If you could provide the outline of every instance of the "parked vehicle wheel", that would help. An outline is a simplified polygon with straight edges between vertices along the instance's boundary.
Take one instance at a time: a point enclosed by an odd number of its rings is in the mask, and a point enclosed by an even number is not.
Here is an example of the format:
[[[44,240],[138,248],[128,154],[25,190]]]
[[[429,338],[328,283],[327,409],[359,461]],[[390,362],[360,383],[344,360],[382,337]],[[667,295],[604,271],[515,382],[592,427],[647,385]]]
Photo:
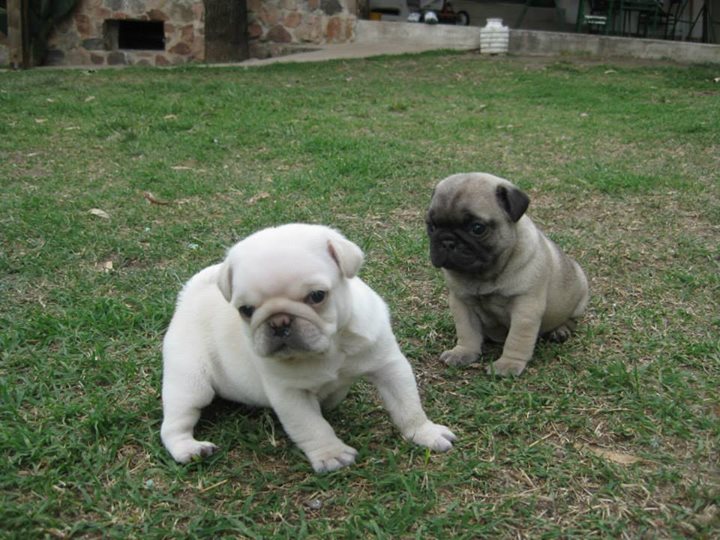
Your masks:
[[[455,24],[458,25],[464,26],[468,26],[470,22],[470,18],[469,14],[465,11],[460,11],[456,13],[456,20]]]

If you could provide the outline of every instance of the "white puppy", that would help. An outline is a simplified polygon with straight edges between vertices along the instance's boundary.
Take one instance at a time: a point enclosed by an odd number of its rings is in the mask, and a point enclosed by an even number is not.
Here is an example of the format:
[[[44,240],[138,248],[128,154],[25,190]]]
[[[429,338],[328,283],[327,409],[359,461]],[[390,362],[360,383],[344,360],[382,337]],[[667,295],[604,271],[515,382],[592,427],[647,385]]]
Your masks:
[[[399,348],[391,328],[388,310],[382,299],[356,276],[364,257],[359,247],[334,230],[320,225],[292,224],[259,231],[232,247],[223,263],[205,268],[185,284],[164,341],[163,405],[164,417],[160,433],[164,444],[177,462],[187,462],[197,456],[210,456],[217,448],[211,443],[194,439],[193,430],[202,409],[217,396],[255,406],[272,407],[290,438],[304,451],[316,472],[331,471],[353,463],[358,452],[341,441],[320,411],[335,406],[345,397],[353,381],[364,376],[374,383],[395,424],[407,439],[437,451],[448,451],[456,437],[450,430],[429,420],[423,411],[411,367]]]

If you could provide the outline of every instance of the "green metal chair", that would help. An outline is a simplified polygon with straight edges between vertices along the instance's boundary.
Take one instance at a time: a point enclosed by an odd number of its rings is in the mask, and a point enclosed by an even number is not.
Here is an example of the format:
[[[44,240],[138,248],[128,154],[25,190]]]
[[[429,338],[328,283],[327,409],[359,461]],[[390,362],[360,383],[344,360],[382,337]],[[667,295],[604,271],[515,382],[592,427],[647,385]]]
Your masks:
[[[657,35],[657,29],[661,20],[662,4],[662,0],[621,0],[620,7],[622,20],[621,25],[621,34],[628,34],[640,37],[648,37],[649,31],[653,35]],[[631,29],[633,22],[633,14],[635,14],[635,31],[626,30],[626,26]]]
[[[665,27],[664,35],[664,39],[676,39],[676,34],[677,24],[680,22],[692,22],[681,19],[682,15],[690,0],[669,0],[669,4],[667,10],[662,10],[660,16],[661,25]]]
[[[613,3],[609,0],[589,0],[589,13],[584,14],[584,23],[588,28],[591,33],[598,32],[609,33],[611,27]]]

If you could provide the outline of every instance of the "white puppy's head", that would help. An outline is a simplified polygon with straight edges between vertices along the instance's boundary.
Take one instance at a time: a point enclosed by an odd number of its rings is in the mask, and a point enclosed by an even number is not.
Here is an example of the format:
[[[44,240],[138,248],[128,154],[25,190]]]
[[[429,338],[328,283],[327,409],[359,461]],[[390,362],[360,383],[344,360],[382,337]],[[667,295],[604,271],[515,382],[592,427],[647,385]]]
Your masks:
[[[238,310],[239,316],[247,327],[254,349],[260,356],[289,357],[306,354],[322,354],[328,350],[338,329],[344,325],[350,315],[348,280],[356,276],[363,261],[362,250],[338,232],[325,226],[304,224],[289,224],[261,230],[244,239],[230,249],[218,275],[218,287],[227,301]]]

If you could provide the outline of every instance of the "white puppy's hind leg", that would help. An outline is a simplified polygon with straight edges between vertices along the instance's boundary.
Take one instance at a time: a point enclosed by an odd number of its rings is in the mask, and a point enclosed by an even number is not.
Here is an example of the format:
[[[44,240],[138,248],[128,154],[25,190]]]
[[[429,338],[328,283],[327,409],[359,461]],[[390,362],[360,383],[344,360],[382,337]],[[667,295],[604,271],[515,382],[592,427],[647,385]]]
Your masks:
[[[207,441],[197,441],[193,435],[193,429],[200,417],[201,409],[210,404],[214,396],[214,391],[208,382],[186,373],[174,373],[165,371],[164,378],[162,399],[164,416],[161,428],[161,438],[166,448],[177,462],[186,463],[197,457],[206,457],[217,451],[217,446]]]
[[[180,463],[187,463],[196,457],[206,457],[212,454],[217,450],[217,446],[208,441],[197,441],[193,436],[192,430],[200,415],[200,409],[190,409],[177,413],[165,414],[161,430],[161,437],[164,444],[167,449],[176,461]]]
[[[349,392],[350,388],[350,385],[346,385],[336,390],[330,394],[321,401],[321,407],[323,411],[331,411],[335,409],[345,398]]]

